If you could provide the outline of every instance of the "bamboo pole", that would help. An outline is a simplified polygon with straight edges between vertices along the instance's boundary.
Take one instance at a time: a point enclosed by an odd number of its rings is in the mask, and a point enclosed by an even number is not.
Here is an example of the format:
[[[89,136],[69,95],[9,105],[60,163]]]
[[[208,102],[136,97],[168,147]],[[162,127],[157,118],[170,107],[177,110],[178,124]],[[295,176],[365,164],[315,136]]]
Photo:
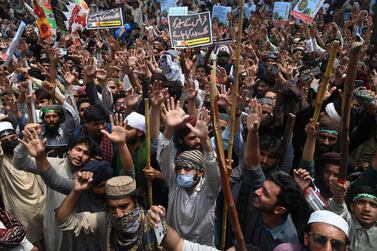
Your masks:
[[[32,96],[28,101],[29,104],[27,105],[31,108],[30,109],[29,115],[31,115],[29,118],[29,122],[36,123],[37,123],[36,113],[35,104],[33,101],[33,100]],[[32,82],[31,80],[27,80],[28,84],[28,90],[30,97],[33,93]]]
[[[232,169],[232,156],[234,140],[235,123],[235,119],[237,103],[237,99],[239,87],[239,74],[241,42],[242,36],[243,13],[244,5],[244,1],[240,1],[239,7],[238,26],[238,30],[236,44],[236,56],[234,77],[235,81],[233,88],[232,99],[231,113],[230,120],[230,135],[228,145],[227,163],[226,164],[230,167],[226,171],[227,175],[229,175],[227,171]],[[227,220],[227,216],[228,208],[227,203],[224,203],[223,208],[221,240],[221,251],[225,251],[226,238]]]
[[[337,51],[340,44],[339,41],[334,41],[332,44],[332,49],[329,57],[325,74],[320,87],[318,93],[317,93],[315,110],[312,118],[314,123],[318,121],[323,101],[324,95],[328,88],[328,84],[330,76],[332,72],[334,63],[336,56]]]
[[[211,58],[213,62],[213,65],[211,73],[210,93],[211,101],[211,115],[212,123],[214,131],[216,146],[217,159],[222,182],[221,183],[222,189],[224,193],[225,201],[227,204],[229,209],[233,232],[237,242],[239,250],[245,251],[246,250],[243,236],[239,222],[237,213],[233,197],[231,191],[225,158],[222,136],[221,130],[218,121],[218,108],[217,103],[218,97],[218,93],[216,85],[216,56],[212,53]]]
[[[285,152],[288,148],[289,143],[290,143],[293,130],[296,118],[296,115],[289,113],[286,125],[284,129],[283,138],[283,144],[284,150]]]
[[[349,132],[350,114],[352,98],[352,94],[354,87],[354,83],[356,78],[357,66],[362,47],[362,43],[354,43],[351,48],[349,58],[350,58],[347,69],[347,74],[342,93],[342,98],[341,121],[340,144],[340,156],[341,154],[340,163],[339,182],[344,184],[346,180],[347,174],[348,157],[349,145]]]
[[[149,99],[145,97],[144,102],[145,116],[146,136],[146,167],[149,168],[151,167],[150,154],[150,129],[149,110]],[[147,179],[147,183],[148,201],[150,208],[153,204],[152,193],[153,195],[152,187],[152,183],[150,179]]]

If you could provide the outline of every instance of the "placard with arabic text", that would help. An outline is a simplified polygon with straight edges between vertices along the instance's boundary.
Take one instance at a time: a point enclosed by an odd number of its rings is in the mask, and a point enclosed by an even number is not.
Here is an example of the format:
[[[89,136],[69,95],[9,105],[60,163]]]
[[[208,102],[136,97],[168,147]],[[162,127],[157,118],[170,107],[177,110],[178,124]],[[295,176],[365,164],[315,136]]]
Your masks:
[[[169,29],[172,47],[175,48],[189,48],[208,45],[212,44],[212,27],[210,15],[210,12],[205,12],[201,13],[187,15],[177,16],[169,16]]]

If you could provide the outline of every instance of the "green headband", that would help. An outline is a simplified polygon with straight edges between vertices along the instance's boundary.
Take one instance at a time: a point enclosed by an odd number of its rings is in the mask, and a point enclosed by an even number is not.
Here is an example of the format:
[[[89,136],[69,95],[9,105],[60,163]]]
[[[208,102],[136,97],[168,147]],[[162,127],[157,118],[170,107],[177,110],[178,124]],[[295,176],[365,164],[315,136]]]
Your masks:
[[[338,135],[338,131],[329,129],[320,128],[319,130],[320,132],[329,134]]]
[[[355,195],[353,199],[353,203],[354,202],[358,199],[363,198],[369,199],[377,202],[377,197],[373,195],[366,193],[362,193]]]
[[[60,106],[46,106],[41,109],[41,113],[44,114],[48,112],[51,112],[60,113],[62,109]]]

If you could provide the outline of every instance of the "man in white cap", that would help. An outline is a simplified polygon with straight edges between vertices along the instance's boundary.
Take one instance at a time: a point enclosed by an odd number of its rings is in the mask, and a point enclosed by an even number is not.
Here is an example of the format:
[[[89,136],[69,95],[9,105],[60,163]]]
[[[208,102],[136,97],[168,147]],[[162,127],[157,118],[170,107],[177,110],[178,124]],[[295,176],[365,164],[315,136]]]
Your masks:
[[[136,181],[129,176],[120,176],[109,179],[105,184],[107,211],[105,212],[91,213],[87,212],[77,213],[74,212],[75,205],[83,190],[88,189],[92,180],[92,172],[78,172],[73,189],[56,211],[55,215],[58,227],[64,231],[71,231],[77,236],[82,232],[96,237],[102,245],[102,249],[111,251],[116,250],[153,251],[157,244],[153,228],[148,225],[145,219],[145,210],[137,203]]]
[[[18,170],[15,168],[12,162],[13,154],[15,148],[19,143],[16,133],[11,123],[7,121],[0,121],[0,140],[1,144],[0,153],[0,180],[1,196],[6,210],[20,220],[21,223],[25,226],[27,233],[27,238],[33,243],[39,246],[38,242],[43,241],[43,228],[39,227],[43,225],[43,215],[45,208],[46,192],[46,188],[40,177],[32,173]]]
[[[160,171],[157,170],[152,167],[146,167],[145,153],[146,149],[146,137],[145,116],[142,115],[136,112],[132,112],[126,117],[125,122],[126,128],[127,138],[126,142],[132,157],[132,162],[125,166],[131,167],[131,169],[134,173],[136,182],[141,193],[146,200],[147,188],[147,183],[146,177],[152,180],[156,179],[160,180],[164,180],[164,179]],[[157,145],[154,141],[151,144],[151,155],[157,151]]]
[[[347,222],[340,216],[330,211],[326,210],[320,210],[314,212],[311,214],[306,227],[304,235],[304,243],[305,247],[299,244],[289,243],[284,243],[279,245],[275,247],[274,251],[344,251],[348,250],[349,241],[348,236],[349,230],[349,226]]]

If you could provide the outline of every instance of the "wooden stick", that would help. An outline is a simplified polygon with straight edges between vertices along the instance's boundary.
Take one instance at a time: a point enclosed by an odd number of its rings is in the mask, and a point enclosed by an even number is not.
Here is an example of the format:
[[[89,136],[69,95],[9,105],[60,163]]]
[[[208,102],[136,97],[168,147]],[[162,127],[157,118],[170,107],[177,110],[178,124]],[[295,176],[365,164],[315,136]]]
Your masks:
[[[284,148],[284,150],[285,152],[288,148],[289,143],[290,143],[296,118],[296,115],[289,113],[286,125],[284,129],[283,140],[282,144]]]
[[[356,78],[357,66],[362,47],[362,43],[354,43],[351,48],[349,58],[350,58],[347,69],[347,74],[342,93],[342,98],[341,121],[340,144],[340,159],[339,182],[343,183],[346,181],[347,173],[348,158],[349,146],[349,134],[350,112],[351,108],[352,94],[354,87],[354,83]]]
[[[149,99],[147,98],[144,99],[145,116],[146,136],[146,167],[149,168],[151,167],[150,154],[150,129],[149,110]],[[152,183],[150,179],[147,179],[148,201],[150,208],[153,204],[153,202],[152,195],[153,194],[152,187]]]
[[[328,88],[328,84],[330,76],[332,72],[334,63],[336,56],[337,51],[340,44],[339,41],[334,41],[332,44],[332,49],[329,57],[325,74],[320,87],[317,94],[315,110],[312,118],[314,123],[318,121],[323,101],[324,95]]]
[[[212,122],[215,138],[217,158],[220,173],[221,177],[221,181],[222,189],[224,193],[225,201],[227,204],[229,209],[233,232],[235,237],[238,244],[239,250],[245,251],[246,250],[243,236],[239,222],[234,200],[232,195],[229,181],[229,177],[227,173],[227,168],[226,164],[221,130],[219,125],[217,99],[218,101],[218,93],[216,85],[216,59],[214,54],[212,54],[213,65],[211,75],[210,91],[211,103],[211,115]]]
[[[227,163],[226,164],[230,167],[225,171],[228,176],[229,174],[228,170],[232,170],[232,158],[234,139],[235,123],[235,119],[237,103],[237,99],[239,87],[239,78],[240,58],[242,31],[243,17],[244,1],[240,1],[239,5],[238,28],[237,38],[236,45],[236,55],[235,68],[234,75],[235,83],[233,87],[232,100],[230,122],[230,135],[228,145]],[[221,241],[221,251],[225,251],[226,238],[227,220],[227,216],[228,208],[227,203],[224,203],[223,208],[222,226]]]
[[[241,45],[242,33],[243,13],[244,5],[244,1],[240,1],[239,6],[238,30],[237,36],[236,47],[236,60],[235,62],[234,81],[231,110],[230,123],[230,136],[228,146],[228,154],[227,158],[230,165],[231,165],[232,153],[234,141],[235,120],[235,116],[237,104],[237,99],[239,87],[239,79],[240,57]]]
[[[32,98],[30,98],[28,102],[28,106],[30,107],[29,114],[29,122],[36,123],[37,123],[36,113],[35,104],[32,100]],[[28,91],[31,96],[33,94],[32,81],[30,80],[28,80]]]

